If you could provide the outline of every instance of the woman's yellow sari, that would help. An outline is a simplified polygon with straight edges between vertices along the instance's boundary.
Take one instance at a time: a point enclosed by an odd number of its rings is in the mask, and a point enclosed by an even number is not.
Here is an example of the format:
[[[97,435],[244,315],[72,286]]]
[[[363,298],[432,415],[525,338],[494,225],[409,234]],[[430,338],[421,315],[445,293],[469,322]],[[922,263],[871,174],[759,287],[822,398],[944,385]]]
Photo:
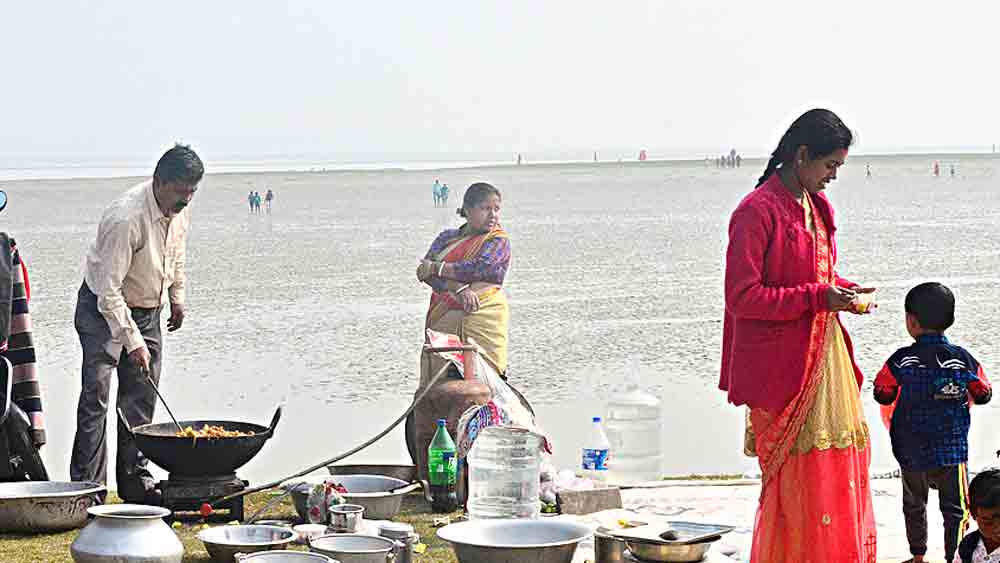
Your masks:
[[[458,335],[464,343],[471,339],[482,349],[484,359],[500,374],[506,373],[508,358],[507,351],[509,319],[509,308],[506,296],[501,286],[489,284],[475,284],[468,290],[477,292],[479,303],[479,310],[467,314],[460,303],[446,293],[433,292],[424,327],[439,332]],[[487,242],[497,238],[507,238],[508,234],[499,227],[487,233],[458,237],[431,259],[435,261],[454,262],[470,260],[478,256]],[[428,381],[443,365],[444,360],[434,354],[422,354],[420,388],[424,387]]]

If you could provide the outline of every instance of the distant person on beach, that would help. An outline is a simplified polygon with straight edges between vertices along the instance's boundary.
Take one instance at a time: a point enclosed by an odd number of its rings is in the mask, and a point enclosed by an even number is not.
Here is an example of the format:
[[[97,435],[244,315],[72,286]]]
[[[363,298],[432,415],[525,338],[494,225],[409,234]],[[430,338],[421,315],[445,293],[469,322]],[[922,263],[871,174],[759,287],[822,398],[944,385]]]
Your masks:
[[[254,213],[254,200],[255,202],[254,193],[252,189],[248,194],[247,198],[249,207],[250,214]]]
[[[958,550],[961,563],[995,563],[1000,557],[1000,469],[992,468],[978,473],[969,485],[969,495],[971,513],[977,524],[978,529],[965,537],[960,544]]]
[[[267,214],[271,214],[272,208],[272,203],[274,199],[274,192],[269,188],[266,193],[265,197],[266,209]]]
[[[260,214],[261,212],[261,197],[258,191],[254,191],[254,209],[255,213]]]
[[[738,153],[735,157],[735,165],[736,169],[741,167],[742,158]]]
[[[97,235],[86,254],[84,280],[79,290],[74,322],[83,351],[82,384],[77,414],[77,426],[70,466],[71,480],[106,482],[107,465],[106,428],[109,389],[113,372],[117,371],[118,387],[117,404],[133,427],[151,422],[157,399],[152,385],[159,382],[162,350],[161,311],[169,301],[168,332],[181,329],[185,316],[186,284],[185,266],[186,240],[190,222],[190,205],[205,171],[201,160],[190,147],[178,144],[164,153],[157,164],[152,178],[128,190],[105,210],[98,227]],[[118,494],[125,503],[158,504],[161,498],[145,460],[128,433],[119,431],[116,467]]]
[[[816,108],[799,116],[782,136],[754,190],[737,206],[730,219],[724,290],[725,304],[720,388],[728,393],[730,403],[748,406],[745,452],[758,457],[763,479],[750,556],[751,563],[797,563],[808,561],[867,563],[875,560],[876,530],[868,476],[871,447],[860,396],[863,377],[854,360],[851,342],[839,318],[840,311],[857,312],[856,295],[873,291],[838,276],[833,208],[823,191],[835,180],[853,142],[853,133],[832,111]]]
[[[8,361],[12,369],[3,368],[5,382],[10,382],[11,411],[5,414],[6,422],[0,425],[0,440],[4,440],[5,429],[13,428],[15,424],[23,424],[29,435],[30,445],[35,451],[30,455],[37,458],[37,452],[46,442],[46,435],[32,329],[32,322],[29,306],[31,294],[27,266],[15,241],[7,232],[0,232],[0,287],[4,288],[0,295],[0,355]],[[13,477],[18,480],[24,477],[8,475],[13,468],[9,465],[10,455],[5,459],[0,459],[0,481]],[[33,479],[47,479],[47,475],[40,475],[35,473],[46,473],[43,463],[39,461],[30,469]],[[4,445],[0,449],[5,454],[15,454],[14,437],[8,436]],[[6,206],[7,197],[5,192],[0,191],[0,211]],[[29,467],[29,460],[25,459],[18,471],[23,475]],[[6,395],[6,389],[0,389],[0,396]]]
[[[435,208],[441,206],[441,185],[438,179],[435,179],[432,189],[433,199]]]
[[[955,166],[956,165],[952,164],[950,166],[950,175],[953,179],[954,178],[956,173]]]
[[[888,422],[894,455],[900,464],[903,494],[902,505],[908,542],[913,563],[922,563],[927,552],[927,521],[926,506],[929,488],[937,489],[944,525],[945,561],[951,562],[965,532],[969,516],[967,488],[968,435],[970,427],[970,401],[980,405],[988,403],[992,396],[991,386],[981,365],[967,350],[949,341],[944,335],[954,322],[955,297],[949,289],[940,283],[929,282],[917,285],[905,297],[906,329],[915,342],[896,351],[887,361],[874,381],[874,398],[883,406],[883,418]]]
[[[939,164],[938,162],[934,162],[933,167],[933,176],[938,177],[940,172],[939,168]]]
[[[440,198],[442,207],[447,207],[450,189],[447,184],[442,184],[440,192]]]
[[[872,173],[870,164],[866,164],[866,178],[872,178]]]

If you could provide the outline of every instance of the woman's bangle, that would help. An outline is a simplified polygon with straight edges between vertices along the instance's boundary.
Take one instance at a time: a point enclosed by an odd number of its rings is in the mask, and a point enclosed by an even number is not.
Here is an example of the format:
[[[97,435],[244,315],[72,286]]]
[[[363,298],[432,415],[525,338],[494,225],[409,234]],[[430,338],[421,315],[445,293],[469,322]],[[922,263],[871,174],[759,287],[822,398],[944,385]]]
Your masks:
[[[470,288],[470,284],[465,284],[456,290],[455,293],[457,295],[461,294],[461,293]]]
[[[441,261],[443,262],[439,262],[439,265],[437,269],[437,277],[442,277],[443,270],[445,266],[445,262]]]

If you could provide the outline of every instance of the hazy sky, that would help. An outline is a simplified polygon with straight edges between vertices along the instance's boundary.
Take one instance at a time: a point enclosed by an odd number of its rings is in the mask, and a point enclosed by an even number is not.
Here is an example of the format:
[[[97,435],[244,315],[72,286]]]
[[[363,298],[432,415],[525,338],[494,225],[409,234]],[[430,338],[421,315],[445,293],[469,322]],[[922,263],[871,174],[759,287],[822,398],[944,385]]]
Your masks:
[[[859,133],[862,151],[902,147],[985,146],[1000,142],[998,71],[1000,3],[982,0],[941,2],[665,1],[536,1],[392,2],[318,1],[24,2],[1,0],[0,160],[21,156],[109,155],[130,156],[158,155],[173,140],[183,140],[216,155],[513,152],[638,148],[675,154],[736,147],[749,154],[769,152],[782,131],[798,113],[815,105],[833,108]]]

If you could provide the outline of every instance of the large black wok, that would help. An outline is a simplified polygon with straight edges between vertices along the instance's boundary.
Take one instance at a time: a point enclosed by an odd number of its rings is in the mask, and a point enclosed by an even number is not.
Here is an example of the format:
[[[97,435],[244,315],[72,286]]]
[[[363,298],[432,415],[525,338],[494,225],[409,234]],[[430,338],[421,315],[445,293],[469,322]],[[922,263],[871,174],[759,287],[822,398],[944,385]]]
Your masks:
[[[255,433],[251,436],[224,438],[193,438],[176,436],[177,428],[172,422],[168,423],[147,424],[132,428],[120,408],[117,413],[125,428],[133,437],[139,451],[156,464],[169,472],[172,477],[187,477],[220,476],[230,474],[253,458],[262,448],[266,440],[271,437],[283,411],[279,405],[274,414],[269,427],[243,422],[216,420],[185,420],[178,423],[183,427],[190,426],[200,430],[205,424],[223,426],[226,430]]]

